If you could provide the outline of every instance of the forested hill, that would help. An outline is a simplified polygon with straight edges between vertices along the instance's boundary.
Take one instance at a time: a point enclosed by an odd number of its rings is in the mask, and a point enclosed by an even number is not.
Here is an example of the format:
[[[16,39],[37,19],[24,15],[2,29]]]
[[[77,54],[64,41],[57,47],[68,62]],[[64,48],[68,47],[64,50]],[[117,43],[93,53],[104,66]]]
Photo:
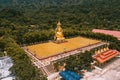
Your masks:
[[[50,6],[48,7],[53,6],[61,6],[68,5],[66,6],[71,5],[77,5],[81,4],[85,2],[85,3],[88,2],[92,1],[92,2],[97,0],[0,0],[0,3],[1,7],[5,7],[12,6],[10,7],[15,6],[21,8],[27,8],[25,7],[30,8],[36,8],[43,7],[47,7]],[[98,0],[96,1],[100,1],[102,0]]]
[[[30,7],[39,7],[42,6],[40,7],[45,6],[55,6],[64,5],[68,5],[69,4],[70,6],[71,2],[73,4],[79,4],[84,0],[0,0],[0,4],[4,6],[15,6],[19,5],[21,7],[27,7],[25,6]]]
[[[0,27],[12,26],[11,25],[11,24],[15,26],[22,25],[28,25],[26,26],[33,25],[40,25],[37,27],[46,29],[55,27],[56,25],[56,21],[60,18],[63,23],[63,28],[64,26],[69,27],[79,27],[81,24],[85,29],[86,27],[91,28],[100,28],[120,30],[120,8],[119,3],[120,5],[120,0],[0,0],[0,22],[1,20]]]
[[[46,7],[55,6],[59,7],[57,6],[62,6],[77,5],[88,5],[86,6],[91,5],[102,3],[105,4],[109,4],[113,3],[113,4],[117,2],[118,4],[119,2],[119,0],[0,0],[0,8],[4,8],[11,7],[22,9],[29,9],[27,8],[31,9],[35,8],[34,9],[36,8],[37,9],[41,7]]]

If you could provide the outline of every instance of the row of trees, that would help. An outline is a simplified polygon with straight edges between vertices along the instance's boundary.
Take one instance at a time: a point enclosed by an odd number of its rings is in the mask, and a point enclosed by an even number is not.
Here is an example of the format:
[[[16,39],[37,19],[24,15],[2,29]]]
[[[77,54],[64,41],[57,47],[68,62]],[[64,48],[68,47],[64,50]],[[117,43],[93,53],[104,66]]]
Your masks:
[[[40,32],[30,32],[26,33],[23,37],[23,43],[27,44],[31,43],[42,42],[49,40],[52,40],[54,36],[52,35],[54,35],[54,31],[50,30],[49,31],[45,30],[44,30]]]
[[[120,41],[118,40],[116,40],[118,39],[112,36],[99,33],[85,32],[82,33],[80,33],[81,36],[90,38],[95,39],[102,40],[100,41],[105,41],[110,43],[109,48],[118,50],[119,52],[120,50]]]
[[[116,40],[118,39],[112,36],[99,33],[94,33],[90,31],[83,31],[74,29],[74,30],[71,28],[68,29],[67,27],[65,30],[64,28],[64,36],[67,38],[77,36],[81,36],[89,38],[91,38],[103,41],[107,42],[111,42],[110,43],[110,48],[114,48],[111,46],[112,45],[116,46],[114,47],[115,49],[120,50],[119,48],[120,42],[120,41]],[[50,31],[43,30],[45,31],[37,32],[31,32],[27,33],[23,36],[23,40],[22,40],[24,44],[28,44],[33,43],[44,41],[51,40],[53,40],[54,34],[54,30],[48,30]]]
[[[58,61],[55,63],[54,64],[55,69],[58,70],[58,68],[61,64],[62,67],[65,62],[66,64],[65,68],[68,70],[69,70],[79,73],[79,71],[84,69],[89,70],[90,70],[90,65],[92,64],[89,64],[93,62],[92,56],[95,50],[90,50],[92,51],[87,51],[84,53],[79,53],[75,55],[70,56],[64,59],[65,60]]]
[[[67,63],[66,69],[69,70],[76,71],[76,72],[81,70],[84,69],[90,70],[90,64],[93,60],[92,57],[91,57],[94,52],[89,51],[91,52],[86,51],[85,53],[80,53],[76,56],[71,56],[67,59],[66,60],[66,65]]]
[[[25,34],[24,35],[23,37],[22,35],[22,43],[25,44],[29,44],[33,43],[42,42],[50,40],[53,40],[54,39],[55,31],[56,30],[50,29],[48,30],[41,30],[40,32],[38,31],[34,32],[33,30],[33,32],[29,32]],[[70,28],[66,28],[65,30],[64,28],[64,36],[67,38],[75,36],[78,36],[79,35],[79,31],[78,30],[74,30]]]
[[[27,80],[25,79],[30,80],[46,80],[46,79],[39,71],[32,63],[28,56],[27,56],[23,50],[24,49],[21,49],[19,45],[17,45],[15,41],[11,38],[7,36],[5,36],[1,39],[0,40],[0,46],[1,52],[7,51],[5,52],[7,52],[7,56],[8,55],[12,58],[13,62],[13,65],[11,69],[9,70],[13,72],[11,73],[14,74],[16,78],[16,80]]]

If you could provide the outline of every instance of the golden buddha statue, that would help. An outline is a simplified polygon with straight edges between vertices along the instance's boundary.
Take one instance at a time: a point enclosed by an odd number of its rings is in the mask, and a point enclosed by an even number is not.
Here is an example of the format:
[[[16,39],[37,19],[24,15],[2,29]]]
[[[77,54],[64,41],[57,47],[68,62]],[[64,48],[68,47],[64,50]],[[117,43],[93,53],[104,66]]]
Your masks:
[[[58,21],[57,26],[56,30],[55,28],[55,33],[54,40],[57,41],[63,41],[65,39],[63,34],[63,30],[62,30],[60,21]]]

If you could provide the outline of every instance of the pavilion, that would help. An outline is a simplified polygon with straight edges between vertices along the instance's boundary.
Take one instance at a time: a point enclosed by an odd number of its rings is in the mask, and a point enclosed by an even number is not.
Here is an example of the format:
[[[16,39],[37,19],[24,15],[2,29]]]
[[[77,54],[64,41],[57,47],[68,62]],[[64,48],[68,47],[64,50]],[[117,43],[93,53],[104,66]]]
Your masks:
[[[95,60],[100,64],[102,64],[111,59],[115,57],[120,54],[120,52],[116,50],[110,50],[107,48],[108,49],[103,49],[99,50],[95,53],[96,54],[92,56],[94,60]]]

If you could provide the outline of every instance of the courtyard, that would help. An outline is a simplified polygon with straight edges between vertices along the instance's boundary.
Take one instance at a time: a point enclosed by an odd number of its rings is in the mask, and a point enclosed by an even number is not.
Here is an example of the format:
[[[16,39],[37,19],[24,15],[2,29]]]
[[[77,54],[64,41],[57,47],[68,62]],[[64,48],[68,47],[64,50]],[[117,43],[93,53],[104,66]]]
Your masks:
[[[27,46],[27,48],[31,53],[39,58],[45,58],[51,56],[56,55],[65,51],[68,51],[73,50],[78,48],[87,46],[93,44],[100,42],[102,41],[100,41],[91,39],[80,37],[76,37],[74,38],[66,39],[67,42],[58,44],[54,43],[51,41],[47,43],[43,43],[29,46]]]

